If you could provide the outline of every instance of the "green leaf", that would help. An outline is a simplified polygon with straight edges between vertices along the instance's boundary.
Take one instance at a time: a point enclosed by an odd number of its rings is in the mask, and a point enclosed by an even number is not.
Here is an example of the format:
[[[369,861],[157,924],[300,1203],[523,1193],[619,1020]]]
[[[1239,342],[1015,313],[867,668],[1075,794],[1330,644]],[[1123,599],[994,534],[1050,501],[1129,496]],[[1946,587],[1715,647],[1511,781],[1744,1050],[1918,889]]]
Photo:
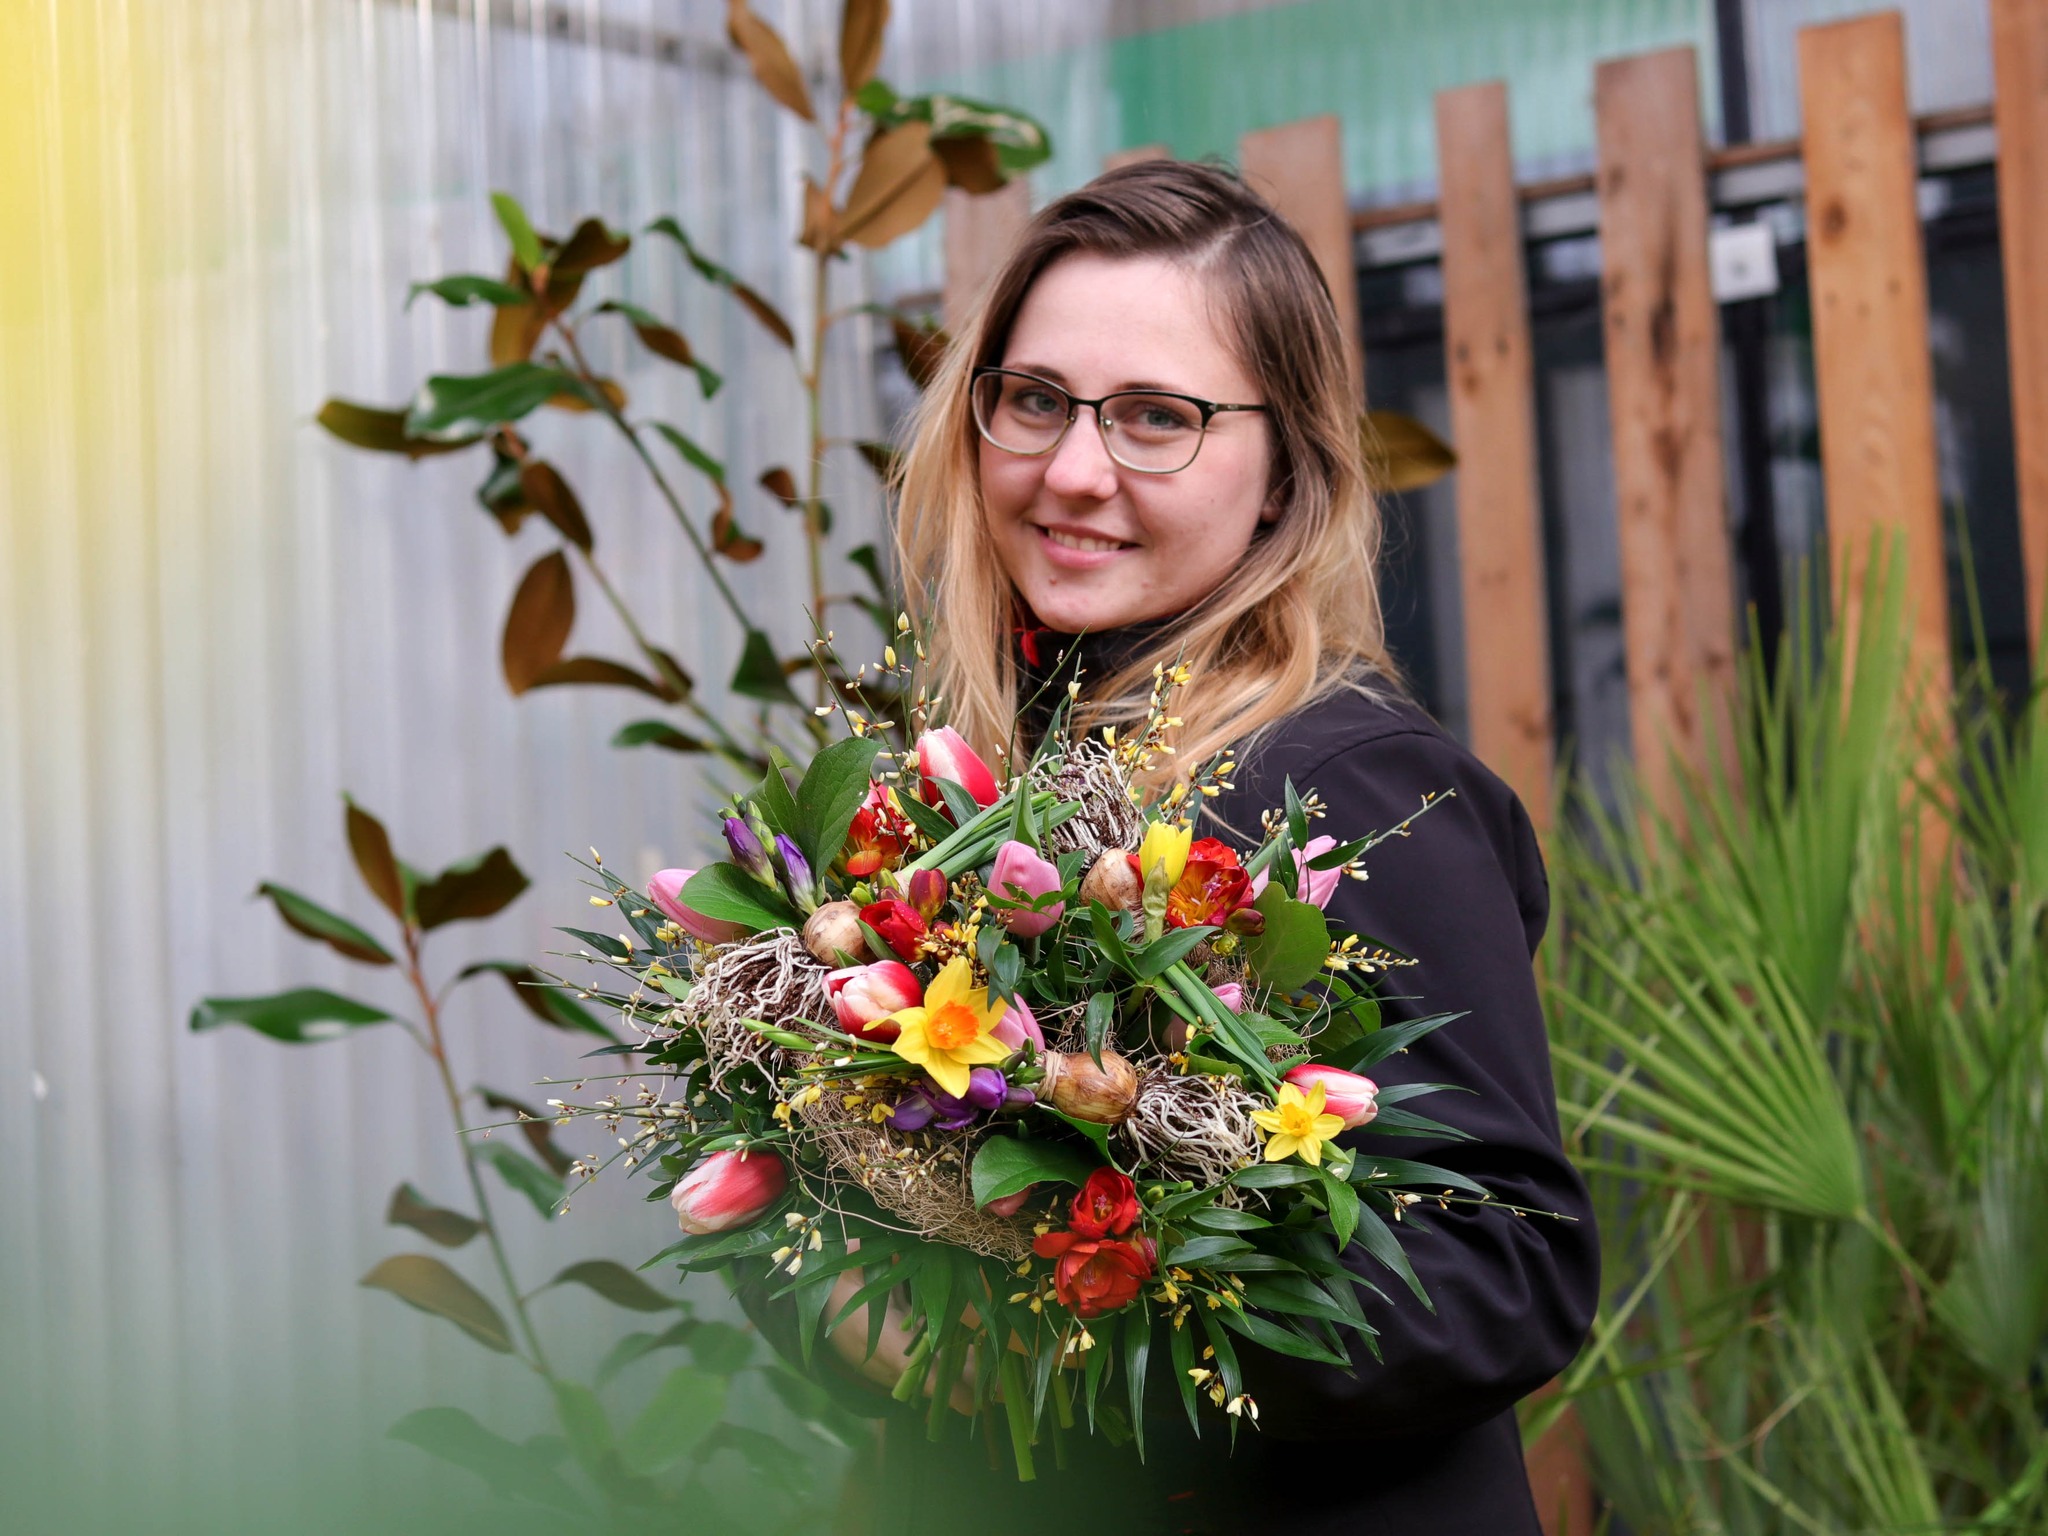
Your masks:
[[[1348,1246],[1359,1224],[1360,1204],[1358,1195],[1347,1182],[1326,1170],[1321,1170],[1320,1188],[1327,1204],[1334,1236],[1339,1251]]]
[[[535,1457],[529,1447],[517,1445],[484,1428],[464,1410],[450,1407],[430,1407],[408,1414],[390,1428],[389,1436],[479,1476],[493,1494],[504,1493],[577,1516],[591,1513],[571,1486],[557,1472]]]
[[[542,244],[520,202],[508,193],[494,192],[491,196],[492,207],[511,245],[513,256],[523,270],[530,273],[544,262]]]
[[[690,368],[696,374],[702,397],[708,399],[715,395],[723,380],[718,372],[697,358],[688,340],[677,330],[643,308],[619,300],[608,300],[598,306],[598,313],[619,313],[631,324],[639,340],[649,351],[679,366]]]
[[[1115,1015],[1116,995],[1108,992],[1095,992],[1087,999],[1084,1015],[1084,1034],[1086,1051],[1099,1069],[1102,1065],[1102,1050]]]
[[[351,922],[291,890],[271,882],[263,882],[256,893],[269,898],[274,904],[282,920],[295,931],[307,937],[324,943],[346,957],[369,964],[391,965],[395,958],[371,935]]]
[[[837,859],[856,813],[869,792],[871,769],[883,743],[874,738],[852,737],[831,744],[816,754],[795,793],[797,817],[796,840],[815,871],[824,871]]]
[[[721,487],[725,485],[726,473],[723,463],[711,455],[691,439],[669,424],[657,421],[652,424],[655,430],[694,468]]]
[[[1173,929],[1154,942],[1132,950],[1130,956],[1132,973],[1140,980],[1153,980],[1218,931],[1212,926]]]
[[[531,303],[531,294],[508,283],[480,275],[462,273],[427,282],[415,282],[409,289],[405,307],[409,309],[420,293],[428,293],[455,307],[465,307],[479,303],[495,307],[522,305]]]
[[[1109,1127],[1100,1123],[1082,1120],[1066,1114],[1043,1100],[1034,1107],[1039,1111],[1063,1123],[1094,1144],[1103,1162],[1112,1165],[1116,1162],[1109,1149],[1108,1142]]]
[[[620,1456],[630,1471],[644,1476],[656,1473],[687,1456],[723,1418],[727,1387],[724,1378],[686,1366],[670,1372],[648,1406],[620,1441]]]
[[[431,880],[418,884],[413,893],[413,907],[419,926],[428,931],[453,921],[485,918],[500,912],[526,890],[529,882],[503,846],[495,847],[487,852],[449,866]]]
[[[748,629],[741,656],[730,683],[733,692],[768,703],[800,706],[768,636],[758,629]]]
[[[772,832],[790,835],[804,845],[799,834],[802,823],[797,799],[790,789],[787,774],[792,765],[780,749],[771,746],[769,766],[751,798]],[[824,867],[812,856],[814,870]]]
[[[751,1364],[756,1353],[754,1335],[731,1324],[711,1320],[697,1324],[688,1342],[691,1356],[698,1369],[723,1377],[734,1376]]]
[[[314,419],[323,429],[350,446],[369,451],[403,454],[412,460],[460,451],[480,440],[480,434],[439,441],[424,441],[407,434],[407,411],[371,407],[333,397],[324,403]]]
[[[700,868],[684,886],[678,898],[689,909],[716,920],[741,923],[757,930],[799,925],[798,913],[781,896],[727,861]]]
[[[682,1346],[690,1341],[694,1333],[704,1325],[691,1318],[684,1318],[660,1333],[638,1331],[622,1336],[607,1353],[597,1369],[594,1380],[601,1389],[627,1366],[660,1349]]]
[[[597,1478],[603,1475],[613,1448],[613,1437],[608,1419],[595,1394],[580,1383],[555,1376],[548,1383],[555,1403],[557,1415],[576,1461],[589,1476]]]
[[[195,1033],[231,1024],[239,1024],[289,1044],[315,1043],[340,1037],[352,1029],[395,1020],[395,1016],[383,1010],[318,988],[300,988],[276,994],[252,997],[216,997],[202,999],[191,1012],[187,1026]]]
[[[1066,1144],[1048,1140],[998,1136],[987,1139],[975,1153],[970,1172],[972,1196],[977,1207],[1021,1191],[1032,1184],[1044,1182],[1082,1185],[1099,1165],[1081,1151]]]
[[[1269,883],[1254,905],[1266,919],[1264,932],[1245,941],[1245,952],[1260,983],[1284,992],[1297,991],[1320,974],[1328,951],[1327,920],[1319,907],[1290,897],[1276,880]]]
[[[620,1307],[643,1312],[660,1312],[674,1309],[681,1305],[678,1299],[665,1296],[620,1264],[604,1260],[586,1260],[568,1266],[555,1275],[542,1289],[549,1289],[567,1284],[581,1285]]]
[[[481,1223],[462,1213],[432,1205],[409,1183],[402,1183],[393,1192],[385,1217],[387,1224],[408,1226],[442,1246],[452,1248],[463,1246],[484,1229]]]
[[[1224,1234],[1212,1234],[1189,1238],[1167,1252],[1162,1260],[1163,1264],[1190,1266],[1199,1264],[1218,1263],[1226,1265],[1231,1255],[1253,1251],[1251,1244],[1244,1239]]]
[[[540,1022],[563,1031],[590,1034],[616,1044],[616,1037],[595,1017],[573,999],[568,988],[549,981],[533,968],[519,961],[487,960],[472,963],[458,974],[458,981],[489,973],[501,976],[522,1006]]]
[[[610,745],[617,748],[652,746],[680,753],[692,754],[710,752],[712,748],[709,743],[684,733],[664,720],[642,719],[621,726],[610,739]]]
[[[528,1199],[543,1219],[552,1219],[564,1192],[563,1181],[503,1142],[487,1141],[475,1145],[474,1150],[479,1158],[493,1167],[510,1187]]]
[[[439,1260],[425,1255],[396,1255],[381,1262],[358,1282],[365,1287],[386,1290],[415,1308],[455,1323],[479,1342],[500,1353],[514,1353],[509,1333],[497,1308],[462,1277]]]
[[[1037,120],[1016,110],[967,97],[946,93],[885,99],[872,81],[856,100],[882,126],[894,126],[911,120],[930,123],[934,140],[952,137],[984,137],[993,144],[998,170],[1007,181],[1046,162],[1053,152],[1048,132]]]
[[[408,436],[439,442],[476,438],[495,428],[519,420],[557,396],[567,394],[595,404],[601,399],[575,376],[559,367],[521,360],[480,375],[431,375],[420,387],[404,420]]]
[[[550,1171],[558,1177],[566,1179],[574,1161],[553,1144],[552,1135],[554,1117],[538,1112],[528,1105],[490,1089],[484,1088],[476,1090],[486,1106],[501,1113],[515,1116],[517,1130],[522,1134],[535,1154]]]

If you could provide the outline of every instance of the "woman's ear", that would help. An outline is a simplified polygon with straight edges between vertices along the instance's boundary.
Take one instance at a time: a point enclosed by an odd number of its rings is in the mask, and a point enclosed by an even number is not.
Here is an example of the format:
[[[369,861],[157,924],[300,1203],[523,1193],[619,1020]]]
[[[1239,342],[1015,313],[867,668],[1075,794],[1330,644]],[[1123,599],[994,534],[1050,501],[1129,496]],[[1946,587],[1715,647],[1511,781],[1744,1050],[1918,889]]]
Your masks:
[[[1259,523],[1269,525],[1277,522],[1285,510],[1291,497],[1291,479],[1275,485],[1271,490],[1259,514]]]

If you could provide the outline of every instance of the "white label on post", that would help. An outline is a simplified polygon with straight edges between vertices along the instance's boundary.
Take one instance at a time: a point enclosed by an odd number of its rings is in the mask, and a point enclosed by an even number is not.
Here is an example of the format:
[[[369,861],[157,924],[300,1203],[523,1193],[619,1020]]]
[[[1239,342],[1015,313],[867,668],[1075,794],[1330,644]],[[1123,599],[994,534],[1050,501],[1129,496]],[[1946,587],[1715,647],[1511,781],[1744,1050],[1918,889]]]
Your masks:
[[[1768,223],[1756,222],[1714,228],[1710,235],[1710,266],[1712,290],[1717,303],[1728,303],[1776,294],[1780,286],[1774,233]]]

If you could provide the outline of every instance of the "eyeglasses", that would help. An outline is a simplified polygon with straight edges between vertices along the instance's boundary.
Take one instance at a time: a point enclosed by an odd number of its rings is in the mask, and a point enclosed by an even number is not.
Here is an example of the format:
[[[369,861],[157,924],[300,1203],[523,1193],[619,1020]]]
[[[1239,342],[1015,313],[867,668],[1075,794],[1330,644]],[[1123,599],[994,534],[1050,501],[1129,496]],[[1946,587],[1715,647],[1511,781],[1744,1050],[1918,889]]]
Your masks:
[[[1096,400],[1080,399],[1057,385],[1027,373],[984,366],[972,375],[971,400],[977,427],[986,441],[1007,453],[1029,457],[1045,456],[1058,448],[1083,406],[1095,411],[1105,449],[1115,462],[1138,473],[1163,474],[1181,471],[1194,461],[1213,416],[1225,412],[1265,412],[1266,405],[1220,404],[1177,393],[1154,391],[1122,391]]]

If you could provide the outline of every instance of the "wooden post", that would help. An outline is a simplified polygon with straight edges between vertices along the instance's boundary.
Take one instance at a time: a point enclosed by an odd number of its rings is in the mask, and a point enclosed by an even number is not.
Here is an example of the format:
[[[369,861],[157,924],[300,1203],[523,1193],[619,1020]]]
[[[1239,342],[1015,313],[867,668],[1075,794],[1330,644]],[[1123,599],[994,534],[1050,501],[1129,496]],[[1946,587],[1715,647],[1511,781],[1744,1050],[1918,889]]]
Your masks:
[[[1810,272],[1826,513],[1835,583],[1852,633],[1859,619],[1864,568],[1875,541],[1903,531],[1914,673],[1930,708],[1940,708],[1950,683],[1948,622],[1923,240],[1916,199],[1916,141],[1908,104],[1903,24],[1897,12],[1886,12],[1804,29],[1799,36]]]
[[[1244,178],[1301,234],[1315,258],[1332,295],[1350,356],[1352,374],[1362,390],[1363,367],[1355,269],[1339,117],[1329,114],[1247,133],[1240,140],[1240,157]]]
[[[949,331],[957,331],[1008,254],[1031,214],[1029,184],[1021,176],[994,192],[975,195],[956,189],[947,190],[944,211],[943,245],[945,276],[942,303],[943,323]]]
[[[1992,0],[1998,150],[1999,204],[2011,369],[2011,390],[2019,472],[2019,504],[2031,643],[2038,658],[2048,626],[2048,0]]]
[[[1677,809],[1682,770],[1705,771],[1710,740],[1728,752],[1737,622],[1727,533],[1719,365],[1719,318],[1708,267],[1708,207],[1694,50],[1688,47],[1602,63],[1596,73],[1603,304],[1622,575],[1622,605],[1634,759],[1650,807],[1669,813]]]
[[[1140,163],[1151,160],[1172,158],[1170,150],[1164,144],[1149,144],[1133,147],[1111,153],[1104,158],[1103,167],[1104,171],[1116,169],[1128,164]]]
[[[1455,476],[1471,741],[1474,751],[1518,793],[1539,829],[1550,821],[1553,742],[1538,484],[1533,362],[1519,202],[1513,180],[1506,85],[1493,81],[1443,92],[1436,97],[1448,380],[1454,441],[1467,447]]]

